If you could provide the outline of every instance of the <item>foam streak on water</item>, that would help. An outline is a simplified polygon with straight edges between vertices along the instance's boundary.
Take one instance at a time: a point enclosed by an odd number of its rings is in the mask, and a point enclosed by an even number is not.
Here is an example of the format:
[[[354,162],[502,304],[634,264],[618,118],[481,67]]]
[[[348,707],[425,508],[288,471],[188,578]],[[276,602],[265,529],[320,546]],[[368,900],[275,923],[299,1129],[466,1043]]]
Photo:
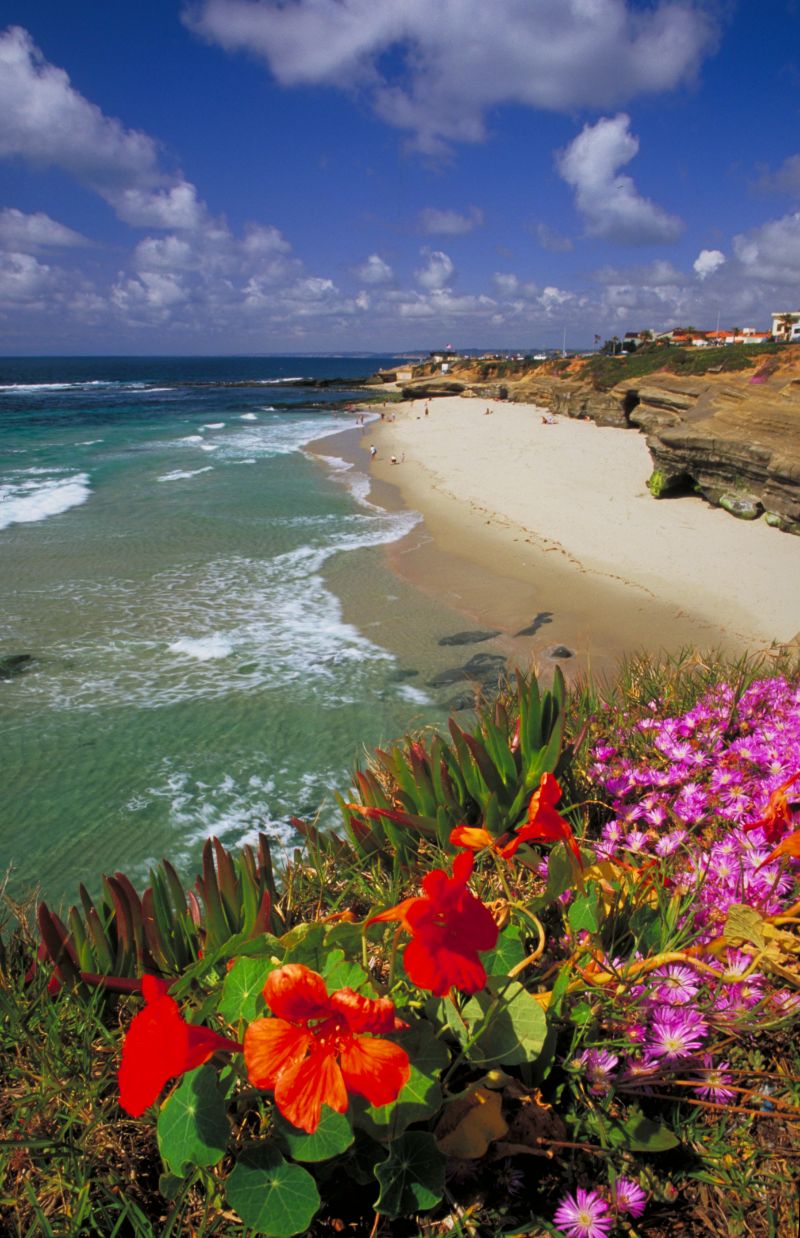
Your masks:
[[[266,827],[279,850],[296,842],[289,818],[315,816],[333,789],[342,790],[362,746],[401,734],[410,718],[430,720],[435,711],[425,691],[398,679],[395,657],[381,644],[380,625],[359,628],[351,594],[347,615],[325,578],[343,563],[351,563],[355,588],[369,591],[373,548],[405,535],[418,518],[413,513],[388,513],[369,502],[367,475],[333,457],[325,470],[303,447],[354,424],[336,405],[344,392],[306,391],[291,384],[300,369],[327,379],[347,363],[301,359],[96,359],[0,361],[0,656],[24,655],[21,671],[0,685],[4,727],[3,777],[0,781],[0,871],[14,863],[14,891],[24,893],[38,880],[49,897],[74,899],[78,882],[118,868],[145,881],[149,862],[168,854],[191,876],[204,838],[214,833],[232,847]],[[349,362],[352,374],[366,374],[380,362]]]
[[[36,481],[19,479],[0,486],[0,531],[12,525],[42,521],[61,514],[76,506],[85,503],[90,495],[89,475],[81,473],[66,477],[51,477],[47,480]]]

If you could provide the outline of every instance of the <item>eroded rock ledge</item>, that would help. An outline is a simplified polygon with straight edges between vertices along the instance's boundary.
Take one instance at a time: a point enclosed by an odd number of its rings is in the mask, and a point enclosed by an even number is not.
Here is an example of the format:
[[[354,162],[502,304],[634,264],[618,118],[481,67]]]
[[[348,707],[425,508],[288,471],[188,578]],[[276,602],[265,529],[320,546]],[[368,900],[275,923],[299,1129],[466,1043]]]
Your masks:
[[[800,365],[793,350],[778,362],[774,359],[738,373],[708,373],[701,376],[683,376],[661,371],[621,382],[607,391],[599,390],[582,376],[578,365],[560,373],[544,372],[544,367],[500,381],[482,381],[468,363],[454,368],[450,382],[462,384],[466,395],[540,404],[561,416],[591,419],[600,425],[631,428],[644,432],[654,465],[649,487],[654,497],[685,492],[699,493],[710,502],[745,520],[763,517],[768,523],[787,532],[800,533]]]

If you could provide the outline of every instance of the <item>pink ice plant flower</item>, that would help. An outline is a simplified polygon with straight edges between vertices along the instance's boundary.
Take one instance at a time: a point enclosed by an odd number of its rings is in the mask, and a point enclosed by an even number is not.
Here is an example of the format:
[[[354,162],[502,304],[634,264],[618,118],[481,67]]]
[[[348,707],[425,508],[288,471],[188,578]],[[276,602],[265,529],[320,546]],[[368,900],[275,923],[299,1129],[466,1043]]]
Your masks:
[[[607,1238],[614,1224],[608,1205],[596,1191],[578,1188],[574,1196],[567,1193],[554,1214],[554,1222],[567,1238]]]
[[[640,1218],[646,1209],[648,1194],[639,1184],[632,1179],[620,1176],[616,1181],[613,1194],[613,1201],[617,1210],[628,1214],[634,1219]]]
[[[728,1086],[731,1082],[728,1062],[714,1062],[712,1054],[704,1054],[702,1060],[702,1069],[698,1073],[698,1082],[694,1089],[697,1094],[703,1099],[718,1103],[725,1104],[735,1100],[735,1092]]]
[[[590,1048],[581,1053],[578,1060],[585,1069],[590,1093],[597,1095],[605,1094],[610,1090],[611,1078],[611,1073],[619,1063],[618,1056],[606,1050],[599,1050],[595,1048]]]
[[[661,1006],[654,1010],[648,1038],[645,1044],[645,1054],[648,1059],[670,1063],[689,1057],[701,1046],[708,1030],[708,1026],[701,1016],[691,1009],[683,1009],[670,1006]]]

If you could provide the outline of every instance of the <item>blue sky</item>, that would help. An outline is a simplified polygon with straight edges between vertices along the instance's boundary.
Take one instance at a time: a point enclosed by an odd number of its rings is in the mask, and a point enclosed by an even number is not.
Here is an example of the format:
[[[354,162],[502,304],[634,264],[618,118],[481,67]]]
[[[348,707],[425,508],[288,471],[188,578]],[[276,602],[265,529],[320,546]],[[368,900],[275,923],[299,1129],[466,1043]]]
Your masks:
[[[800,0],[447,0],[70,0],[0,0],[0,353],[229,353],[389,351],[443,346],[527,348],[544,345],[591,346],[594,337],[679,324],[768,327],[771,310],[800,309]]]

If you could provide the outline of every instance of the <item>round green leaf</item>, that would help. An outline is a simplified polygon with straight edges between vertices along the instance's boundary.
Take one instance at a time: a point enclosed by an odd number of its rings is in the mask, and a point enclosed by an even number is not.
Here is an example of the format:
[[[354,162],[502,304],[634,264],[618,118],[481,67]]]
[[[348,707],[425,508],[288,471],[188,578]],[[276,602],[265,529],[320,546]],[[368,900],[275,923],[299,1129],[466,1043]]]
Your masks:
[[[162,1158],[171,1173],[182,1176],[193,1166],[209,1167],[216,1164],[226,1151],[230,1129],[224,1100],[219,1089],[216,1070],[209,1066],[202,1066],[186,1074],[180,1084],[161,1108],[157,1124],[157,1139]]]
[[[507,975],[512,968],[521,962],[526,957],[526,953],[519,928],[515,925],[509,924],[499,935],[496,946],[490,951],[481,954],[481,961],[488,975]]]
[[[408,1132],[391,1143],[388,1158],[376,1167],[375,1174],[381,1189],[375,1206],[376,1211],[391,1218],[408,1217],[433,1207],[441,1200],[444,1192],[444,1159],[438,1149],[433,1135],[428,1132]]]
[[[571,903],[567,915],[570,926],[574,932],[586,931],[592,934],[598,932],[601,920],[596,893],[592,891],[578,897]]]
[[[347,1117],[323,1105],[319,1125],[313,1134],[309,1134],[292,1125],[280,1115],[277,1116],[276,1125],[293,1159],[297,1161],[308,1162],[323,1161],[343,1152],[353,1143],[354,1134]]]
[[[275,1238],[290,1238],[307,1230],[321,1203],[314,1178],[301,1166],[285,1161],[277,1149],[267,1143],[246,1150],[240,1157],[226,1183],[226,1197],[229,1204],[238,1214],[244,1224],[259,1233]]]
[[[540,1005],[520,983],[490,976],[485,990],[472,996],[461,1011],[469,1029],[468,1033],[453,1011],[450,1021],[451,1028],[466,1046],[466,1054],[469,1061],[482,1067],[514,1065],[534,1061],[542,1050],[547,1030],[546,1017]]]
[[[241,1020],[248,1023],[266,1012],[262,998],[263,986],[268,975],[277,965],[268,959],[244,958],[237,959],[225,976],[222,989],[222,996],[219,1003],[219,1011],[229,1023],[234,1024]]]

